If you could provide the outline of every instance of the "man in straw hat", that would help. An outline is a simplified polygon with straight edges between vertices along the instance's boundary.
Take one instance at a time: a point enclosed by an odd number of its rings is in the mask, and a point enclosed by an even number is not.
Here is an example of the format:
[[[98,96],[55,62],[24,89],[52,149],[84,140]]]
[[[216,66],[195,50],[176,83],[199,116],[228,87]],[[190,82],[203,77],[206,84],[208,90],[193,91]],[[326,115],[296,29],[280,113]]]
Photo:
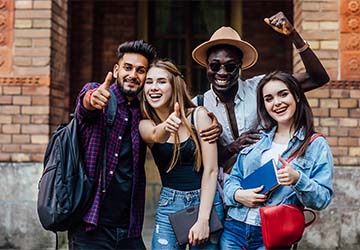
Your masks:
[[[250,68],[256,63],[258,56],[256,49],[249,43],[241,39],[238,33],[230,27],[222,27],[215,31],[209,40],[201,44],[193,50],[192,55],[193,59],[202,66],[206,67],[207,75],[208,79],[211,84],[211,89],[206,92],[203,96],[203,101],[199,102],[199,97],[194,98],[194,102],[200,104],[202,103],[207,109],[215,114],[219,122],[223,126],[223,131],[219,139],[219,157],[220,165],[224,167],[224,172],[229,173],[238,153],[244,148],[256,142],[260,137],[259,132],[248,130],[253,126],[256,119],[256,88],[263,75],[258,76],[245,80],[240,79],[241,71]],[[280,12],[269,18],[263,20],[276,31],[289,37],[297,49],[305,66],[306,72],[295,74],[295,78],[301,83],[305,92],[320,87],[329,81],[328,75],[317,57],[310,48],[308,43],[304,41],[282,12]]]

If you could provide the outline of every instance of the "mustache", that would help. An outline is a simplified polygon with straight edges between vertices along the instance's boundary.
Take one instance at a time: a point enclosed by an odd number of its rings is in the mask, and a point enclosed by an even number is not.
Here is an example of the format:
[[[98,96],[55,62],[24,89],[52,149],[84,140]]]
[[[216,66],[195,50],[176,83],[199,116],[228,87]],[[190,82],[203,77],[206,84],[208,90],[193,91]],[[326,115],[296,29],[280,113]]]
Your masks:
[[[141,85],[140,84],[139,80],[132,78],[126,77],[122,80],[125,82],[129,82],[133,83],[137,85]]]

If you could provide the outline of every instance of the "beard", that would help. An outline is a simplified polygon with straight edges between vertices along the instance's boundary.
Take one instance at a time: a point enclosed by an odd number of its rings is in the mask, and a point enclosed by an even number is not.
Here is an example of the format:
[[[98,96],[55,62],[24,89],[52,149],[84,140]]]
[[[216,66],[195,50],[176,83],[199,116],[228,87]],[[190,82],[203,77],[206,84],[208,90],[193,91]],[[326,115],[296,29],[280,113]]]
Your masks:
[[[141,91],[143,89],[139,87],[139,88],[135,90],[127,89],[124,88],[124,83],[122,82],[119,83],[117,79],[118,79],[117,77],[116,81],[115,81],[119,89],[122,94],[128,97],[133,97],[137,96]]]

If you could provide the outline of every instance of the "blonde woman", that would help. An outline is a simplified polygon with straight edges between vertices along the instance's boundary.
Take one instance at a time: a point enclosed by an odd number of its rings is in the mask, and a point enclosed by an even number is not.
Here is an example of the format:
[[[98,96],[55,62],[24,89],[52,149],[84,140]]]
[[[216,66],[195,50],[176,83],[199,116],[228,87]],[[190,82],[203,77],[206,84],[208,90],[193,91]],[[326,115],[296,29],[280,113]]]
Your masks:
[[[209,127],[213,123],[204,107],[197,108],[192,102],[186,88],[185,82],[180,72],[173,63],[167,60],[156,60],[150,66],[144,86],[142,108],[144,118],[139,125],[141,136],[151,149],[160,175],[163,186],[161,192],[156,215],[152,244],[152,249],[185,249],[186,245],[178,245],[171,225],[167,216],[191,205],[200,204],[199,213],[197,220],[190,230],[188,234],[190,249],[216,249],[218,244],[209,242],[209,219],[211,210],[214,205],[221,219],[223,219],[223,210],[221,198],[216,191],[216,186],[218,169],[217,160],[217,145],[203,140],[199,135],[201,130]]]

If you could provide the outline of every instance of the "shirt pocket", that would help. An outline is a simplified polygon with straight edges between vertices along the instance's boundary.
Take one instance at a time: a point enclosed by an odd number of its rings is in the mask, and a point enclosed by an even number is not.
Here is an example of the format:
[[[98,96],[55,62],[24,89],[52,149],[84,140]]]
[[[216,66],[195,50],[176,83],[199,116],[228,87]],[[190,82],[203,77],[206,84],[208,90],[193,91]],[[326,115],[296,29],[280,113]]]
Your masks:
[[[304,173],[309,173],[312,168],[314,164],[314,161],[310,159],[302,158],[296,158],[291,162],[291,166],[296,170],[298,170]]]

